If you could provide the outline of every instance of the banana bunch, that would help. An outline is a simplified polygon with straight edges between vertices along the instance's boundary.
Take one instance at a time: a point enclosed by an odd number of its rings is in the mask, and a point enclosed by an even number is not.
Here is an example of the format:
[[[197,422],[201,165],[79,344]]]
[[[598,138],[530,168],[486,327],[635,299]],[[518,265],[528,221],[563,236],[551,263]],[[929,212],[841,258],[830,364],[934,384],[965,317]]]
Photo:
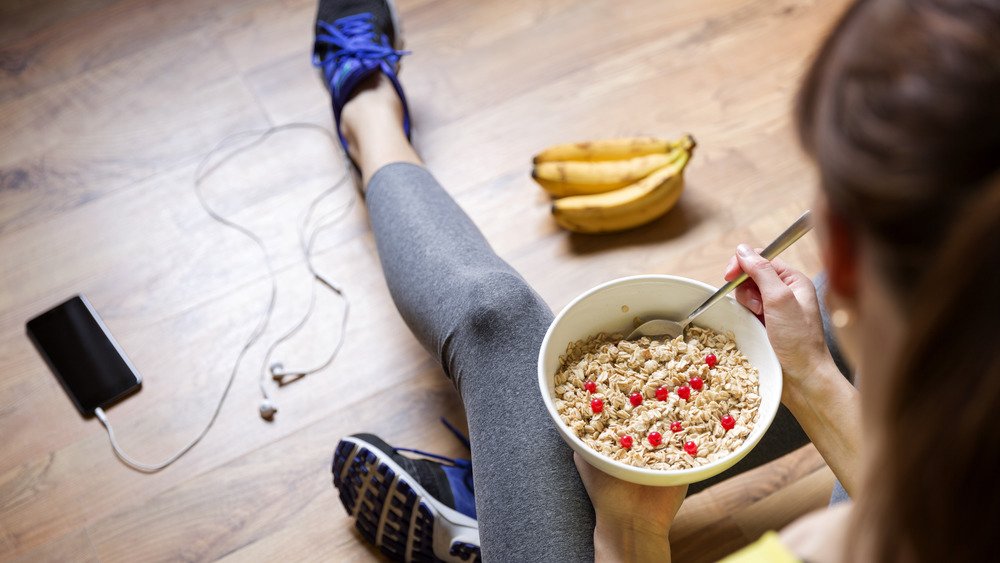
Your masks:
[[[683,172],[697,143],[689,134],[675,140],[642,137],[594,141],[557,145],[544,150],[534,157],[532,177],[553,199],[552,212],[557,223],[567,230],[583,233],[604,233],[625,230],[648,223],[662,216],[675,205],[683,189]]]

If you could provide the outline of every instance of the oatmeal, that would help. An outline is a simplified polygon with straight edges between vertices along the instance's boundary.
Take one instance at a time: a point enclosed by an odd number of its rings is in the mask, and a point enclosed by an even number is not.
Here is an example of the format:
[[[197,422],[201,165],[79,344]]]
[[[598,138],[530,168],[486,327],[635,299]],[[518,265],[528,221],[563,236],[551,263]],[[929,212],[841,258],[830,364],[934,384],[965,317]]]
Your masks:
[[[760,401],[757,371],[737,348],[733,335],[691,326],[684,337],[663,341],[645,337],[632,341],[622,340],[622,335],[601,334],[569,344],[555,378],[555,404],[562,421],[590,447],[611,458],[634,466],[656,469],[685,469],[707,464],[727,456],[744,442],[757,420]]]

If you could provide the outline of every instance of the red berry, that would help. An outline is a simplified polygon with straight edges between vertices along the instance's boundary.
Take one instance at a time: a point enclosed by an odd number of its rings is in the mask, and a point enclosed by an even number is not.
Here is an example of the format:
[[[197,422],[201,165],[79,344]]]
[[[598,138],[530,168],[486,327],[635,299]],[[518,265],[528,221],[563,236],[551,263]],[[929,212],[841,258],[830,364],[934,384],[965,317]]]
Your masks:
[[[668,397],[669,391],[664,387],[659,387],[655,393],[656,398],[661,401],[666,401]]]
[[[630,435],[625,435],[620,438],[620,445],[625,449],[630,449],[633,445],[633,439]]]
[[[591,402],[591,407],[594,414],[598,414],[602,412],[604,407],[603,399],[598,398],[594,398]]]
[[[643,401],[643,397],[641,393],[635,392],[629,395],[629,399],[631,403],[634,407],[638,407]]]
[[[704,384],[703,380],[699,377],[695,376],[690,379],[689,382],[691,388],[698,391],[702,390]]]
[[[679,421],[673,421],[670,426],[670,430],[675,433],[682,431],[683,427],[682,428],[682,423]]]
[[[712,368],[717,364],[718,360],[716,356],[714,354],[710,353],[705,357],[705,361],[709,368]]]
[[[720,420],[721,424],[725,430],[732,429],[735,425],[736,421],[731,415],[727,414],[722,416]]]
[[[651,445],[655,447],[662,443],[662,437],[660,433],[653,431],[648,436],[648,440]]]
[[[595,393],[597,389],[597,385],[595,381],[589,380],[584,382],[584,386],[585,390],[591,393]]]
[[[679,397],[686,400],[690,398],[691,391],[690,387],[686,386],[679,386],[676,391]]]
[[[696,456],[698,451],[698,447],[696,443],[692,441],[689,441],[684,444],[684,449],[688,454],[692,456]]]

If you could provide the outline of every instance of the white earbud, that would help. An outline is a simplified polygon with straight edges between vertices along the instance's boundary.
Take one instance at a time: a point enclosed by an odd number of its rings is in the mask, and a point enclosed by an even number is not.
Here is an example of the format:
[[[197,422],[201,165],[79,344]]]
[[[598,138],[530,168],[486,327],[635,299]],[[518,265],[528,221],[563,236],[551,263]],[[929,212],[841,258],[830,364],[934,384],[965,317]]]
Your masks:
[[[268,399],[265,399],[260,402],[259,409],[260,416],[264,419],[269,421],[272,420],[278,409],[274,403]]]
[[[280,363],[275,363],[271,365],[269,370],[274,381],[282,382],[287,378],[293,379],[306,376],[308,374],[300,371],[288,372],[284,371],[284,366]]]

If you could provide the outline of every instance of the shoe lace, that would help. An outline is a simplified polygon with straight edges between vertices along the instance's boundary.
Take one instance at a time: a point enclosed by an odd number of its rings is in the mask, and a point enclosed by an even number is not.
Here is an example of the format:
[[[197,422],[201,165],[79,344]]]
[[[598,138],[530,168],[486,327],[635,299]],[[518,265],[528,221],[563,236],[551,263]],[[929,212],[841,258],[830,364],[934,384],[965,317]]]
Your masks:
[[[373,25],[374,19],[370,13],[360,13],[338,19],[332,24],[321,21],[316,23],[320,30],[316,36],[316,43],[332,46],[336,48],[325,50],[324,54],[316,53],[313,59],[314,65],[323,67],[324,72],[329,75],[344,58],[383,60],[394,66],[402,56],[410,53],[394,49],[389,43],[388,37],[383,34],[380,42]]]
[[[437,460],[448,463],[457,467],[466,468],[471,468],[471,461],[459,458],[451,458],[417,449],[405,448],[394,448],[394,452],[405,452],[417,454],[423,457]]]
[[[415,449],[407,448],[394,448],[395,452],[407,452],[449,463],[458,467],[471,469],[471,461],[458,458],[452,458]],[[446,419],[442,416],[440,420],[456,437],[460,441],[468,448],[471,449],[470,439],[466,436]]]
[[[441,423],[445,425],[447,429],[451,431],[456,438],[461,442],[462,442],[465,447],[471,451],[471,444],[469,438],[456,427],[449,422],[446,418],[440,416]]]

